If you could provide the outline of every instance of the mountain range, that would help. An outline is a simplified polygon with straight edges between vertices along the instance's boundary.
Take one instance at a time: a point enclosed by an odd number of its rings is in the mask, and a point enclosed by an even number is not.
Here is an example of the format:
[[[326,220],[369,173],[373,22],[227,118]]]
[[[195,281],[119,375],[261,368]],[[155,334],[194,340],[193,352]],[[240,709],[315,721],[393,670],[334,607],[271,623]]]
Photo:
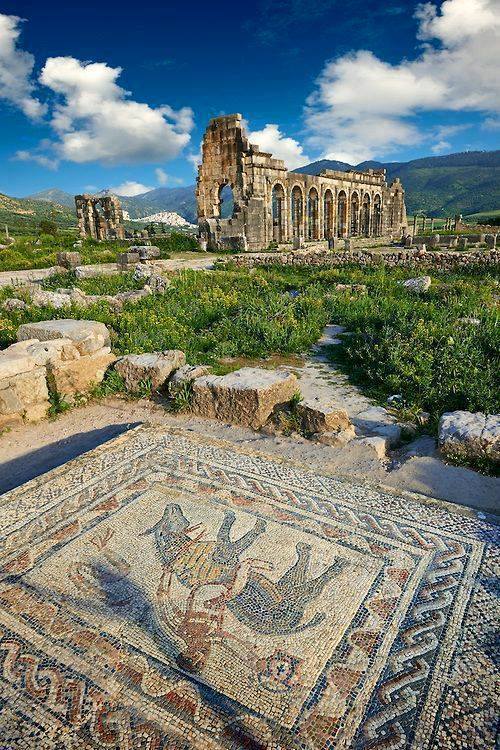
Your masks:
[[[427,157],[406,162],[391,162],[365,161],[355,165],[333,160],[320,160],[294,170],[295,172],[316,175],[325,169],[348,170],[386,169],[388,182],[396,177],[400,178],[405,189],[408,214],[420,211],[429,216],[452,216],[459,212],[465,215],[481,212],[495,211],[500,208],[500,150],[492,151],[473,151],[440,156]],[[133,197],[120,197],[122,206],[129,214],[131,219],[141,218],[161,212],[175,212],[191,223],[196,223],[196,205],[194,189],[194,185],[173,188],[161,187]],[[74,196],[54,187],[29,196],[30,200],[51,202],[74,209]]]

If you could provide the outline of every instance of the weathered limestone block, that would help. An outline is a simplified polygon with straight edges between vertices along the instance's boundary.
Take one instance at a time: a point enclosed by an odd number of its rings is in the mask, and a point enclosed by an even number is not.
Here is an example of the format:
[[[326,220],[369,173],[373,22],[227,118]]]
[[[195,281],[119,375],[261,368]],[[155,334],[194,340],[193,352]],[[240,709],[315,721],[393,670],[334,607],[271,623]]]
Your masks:
[[[57,253],[57,265],[58,265],[69,270],[74,270],[76,267],[81,265],[81,254],[77,251],[72,252],[61,252]]]
[[[33,359],[23,351],[18,351],[9,346],[8,348],[0,352],[0,380],[20,374],[32,371],[37,365],[34,359]]]
[[[186,360],[185,355],[181,350],[168,350],[162,353],[146,353],[137,355],[133,354],[122,357],[115,363],[115,368],[124,380],[127,390],[134,392],[138,390],[141,381],[150,380],[153,391],[159,389],[166,381],[173,371],[184,365]]]
[[[344,430],[350,427],[350,421],[346,411],[328,402],[322,401],[318,398],[312,398],[301,401],[296,408],[297,414],[301,420],[304,431],[311,434]]]
[[[71,299],[69,295],[59,293],[50,291],[46,291],[41,289],[37,289],[31,293],[31,303],[36,307],[43,307],[48,306],[56,309],[60,309],[71,306]]]
[[[488,458],[496,462],[500,461],[500,415],[487,415],[479,412],[473,413],[466,411],[456,411],[443,414],[440,419],[438,431],[438,440],[440,448],[444,455],[471,458],[483,457]]]
[[[432,281],[430,276],[423,276],[421,277],[409,279],[401,283],[403,286],[410,291],[416,293],[421,293],[425,292],[430,288]]]
[[[497,242],[497,235],[495,234],[486,234],[485,236],[485,240],[484,240],[487,246],[491,249],[495,249]]]
[[[351,425],[349,427],[336,431],[326,431],[313,436],[315,440],[321,444],[333,447],[342,447],[352,440],[356,438],[355,428]]]
[[[61,319],[57,320],[42,321],[35,323],[27,323],[20,326],[17,333],[18,341],[37,338],[41,341],[64,338],[71,339],[82,356],[94,353],[105,347],[110,347],[110,333],[104,324],[96,321],[86,320]]]
[[[140,259],[139,253],[133,252],[126,252],[118,254],[118,264],[123,270],[127,270],[139,263]]]
[[[211,370],[210,366],[198,365],[184,365],[175,371],[170,380],[169,385],[169,389],[170,393],[174,393],[182,387],[183,385],[192,383],[197,379],[206,375],[210,374]]]
[[[105,264],[97,264],[99,265],[83,266],[78,266],[75,270],[76,279],[81,279],[94,278],[103,275],[114,275],[118,273],[118,269],[115,265]]]
[[[395,422],[394,418],[384,407],[373,406],[357,415],[353,420],[356,426],[361,429],[364,433],[373,436],[381,437],[387,440],[391,447],[396,447],[401,441],[401,426]]]
[[[25,309],[28,307],[27,303],[22,300],[15,298],[9,298],[4,301],[1,308],[9,312],[15,310],[20,310]]]
[[[298,390],[298,382],[296,376],[286,372],[247,367],[223,376],[208,375],[197,379],[193,384],[193,412],[198,415],[236,424],[246,425],[257,429],[264,425],[276,405],[288,402]]]
[[[82,356],[77,359],[68,361],[54,361],[48,364],[47,368],[50,387],[71,403],[75,394],[87,392],[92,386],[100,383],[103,379],[106,371],[116,359],[107,346],[102,349],[89,355]]]
[[[386,459],[389,446],[389,441],[385,438],[378,436],[362,438],[356,441],[356,445],[364,448],[375,458],[381,460]]]
[[[25,356],[29,357],[35,362],[38,367],[65,361],[72,361],[80,358],[80,353],[74,343],[69,339],[62,338],[53,340],[41,341],[34,339],[24,340],[15,344],[11,345],[7,351],[11,350]]]
[[[129,248],[129,253],[137,254],[141,260],[152,260],[160,257],[161,253],[160,249],[156,246],[142,245],[134,245]]]
[[[46,416],[49,405],[49,396],[46,381],[46,368],[34,366],[31,370],[0,378],[0,428],[23,420],[28,421],[36,421]],[[24,358],[34,363],[29,356]]]

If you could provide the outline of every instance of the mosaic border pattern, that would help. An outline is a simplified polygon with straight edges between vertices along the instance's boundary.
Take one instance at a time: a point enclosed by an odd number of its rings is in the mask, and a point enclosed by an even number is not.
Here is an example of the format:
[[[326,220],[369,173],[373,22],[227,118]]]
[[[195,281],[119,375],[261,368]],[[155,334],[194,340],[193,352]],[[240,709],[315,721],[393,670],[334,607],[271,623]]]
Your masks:
[[[494,691],[495,629],[499,613],[495,582],[498,571],[498,528],[471,515],[453,513],[439,505],[425,505],[418,500],[307,472],[287,463],[166,430],[140,428],[0,498],[0,577],[0,693],[5,701],[0,711],[0,726],[12,748],[169,748],[268,748],[384,750],[389,747],[422,750],[463,747],[480,750],[494,747],[498,709]],[[90,527],[156,486],[217,494],[227,506],[249,503],[266,515],[278,513],[284,522],[319,528],[345,543],[363,539],[373,553],[388,560],[380,590],[366,602],[353,628],[345,634],[292,728],[277,725],[185,675],[92,628],[67,611],[60,602],[35,601],[22,576]],[[421,582],[412,590],[402,570],[391,570],[390,553],[403,546],[421,568]],[[397,600],[396,592],[410,597],[391,640],[382,644],[383,624],[389,625]],[[331,706],[344,708],[332,716]]]

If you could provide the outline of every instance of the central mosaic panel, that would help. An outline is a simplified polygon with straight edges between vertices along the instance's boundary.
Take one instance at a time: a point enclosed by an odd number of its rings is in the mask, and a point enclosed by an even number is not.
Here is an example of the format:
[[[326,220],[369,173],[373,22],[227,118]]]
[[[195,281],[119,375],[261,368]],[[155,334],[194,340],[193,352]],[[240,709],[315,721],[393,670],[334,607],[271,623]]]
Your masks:
[[[153,488],[110,518],[93,527],[47,559],[26,578],[32,585],[45,589],[111,635],[120,637],[142,652],[190,673],[215,689],[285,726],[291,726],[329,659],[380,572],[383,562],[357,551],[239,508],[235,511],[206,499]]]

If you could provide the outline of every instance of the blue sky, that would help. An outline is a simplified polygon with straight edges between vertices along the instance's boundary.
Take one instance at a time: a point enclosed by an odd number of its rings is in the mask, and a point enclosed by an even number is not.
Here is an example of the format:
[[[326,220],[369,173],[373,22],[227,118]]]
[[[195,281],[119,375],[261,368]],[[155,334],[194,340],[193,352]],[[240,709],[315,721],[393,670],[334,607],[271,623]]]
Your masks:
[[[323,157],[338,158],[355,163],[368,158],[396,161],[427,155],[498,147],[500,139],[500,82],[497,59],[500,37],[500,0],[450,0],[435,4],[326,0],[258,0],[252,3],[163,3],[89,2],[78,4],[17,0],[0,4],[0,192],[22,196],[54,185],[70,192],[118,187],[129,194],[147,188],[193,184],[202,131],[211,116],[238,111],[245,116],[253,140],[294,166]]]

